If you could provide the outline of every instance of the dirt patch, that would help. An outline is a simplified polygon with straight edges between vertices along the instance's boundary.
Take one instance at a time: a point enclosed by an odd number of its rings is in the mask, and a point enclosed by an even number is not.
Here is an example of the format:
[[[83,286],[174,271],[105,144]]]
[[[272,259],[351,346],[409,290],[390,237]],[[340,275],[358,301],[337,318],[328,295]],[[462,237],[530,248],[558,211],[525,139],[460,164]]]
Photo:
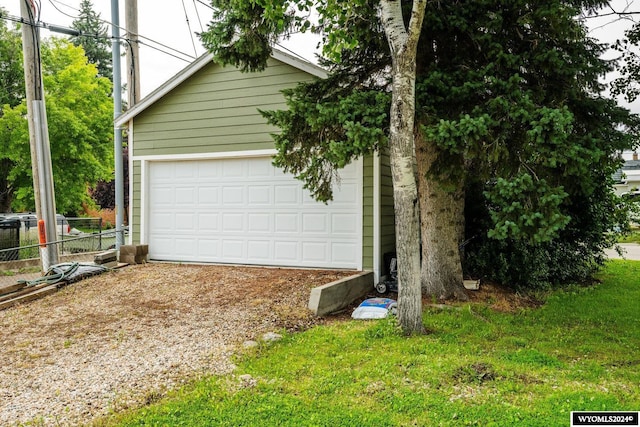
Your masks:
[[[515,312],[523,309],[540,307],[543,302],[530,295],[526,295],[518,293],[508,287],[487,283],[482,283],[479,290],[467,290],[467,294],[471,302],[487,304],[491,309],[502,312]]]
[[[167,390],[195,376],[207,373],[224,373],[234,369],[230,358],[236,345],[248,339],[258,339],[265,331],[300,330],[321,322],[307,308],[311,288],[348,276],[353,272],[339,271],[161,264],[149,264],[129,267],[84,280],[64,288],[54,295],[0,312],[0,358],[4,367],[0,372],[0,426],[36,421],[40,425],[78,425],[111,411],[144,404],[150,396],[162,396]]]

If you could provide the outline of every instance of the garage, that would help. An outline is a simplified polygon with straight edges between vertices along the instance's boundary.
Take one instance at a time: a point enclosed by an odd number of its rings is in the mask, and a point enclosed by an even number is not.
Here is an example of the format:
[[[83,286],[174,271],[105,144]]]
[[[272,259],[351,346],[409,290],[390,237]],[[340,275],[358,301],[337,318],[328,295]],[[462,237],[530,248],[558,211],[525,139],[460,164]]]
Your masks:
[[[269,156],[258,157],[164,161],[151,161],[147,163],[148,189],[145,232],[149,246],[150,259],[159,261],[202,262],[283,266],[362,269],[362,162],[358,161],[343,170],[339,182],[335,187],[334,200],[327,204],[315,202],[303,188],[302,182],[274,167]]]
[[[362,270],[373,272],[377,281],[385,272],[383,254],[395,251],[395,228],[392,183],[389,156],[383,146],[379,152],[365,155],[341,172],[339,184],[335,186],[335,200],[327,205],[313,201],[302,187],[303,183],[273,167],[270,160],[277,152],[273,137],[280,129],[268,123],[262,112],[286,109],[287,105],[283,92],[301,83],[327,77],[326,71],[314,64],[274,48],[265,70],[248,73],[229,65],[218,64],[210,54],[203,55],[116,119],[116,125],[127,129],[129,157],[129,244],[148,244],[151,261],[218,263]]]

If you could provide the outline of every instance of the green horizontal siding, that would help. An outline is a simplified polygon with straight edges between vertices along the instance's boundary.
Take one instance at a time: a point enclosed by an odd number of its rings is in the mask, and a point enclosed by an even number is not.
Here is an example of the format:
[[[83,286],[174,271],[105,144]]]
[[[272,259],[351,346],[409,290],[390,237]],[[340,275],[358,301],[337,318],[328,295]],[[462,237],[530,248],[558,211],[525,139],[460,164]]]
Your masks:
[[[213,63],[209,64],[137,116],[134,120],[134,156],[179,154],[270,149],[274,147],[270,134],[279,131],[275,127],[268,125],[258,110],[275,110],[286,108],[281,90],[295,86],[298,82],[312,80],[312,76],[293,67],[271,59],[268,68],[262,73],[245,74],[232,67],[222,67]]]
[[[373,208],[373,193],[374,189],[373,170],[373,155],[366,155],[363,160],[363,172],[364,176],[363,183],[363,197],[362,195],[363,211],[362,225],[363,245],[362,252],[363,258],[363,270],[372,270],[374,265],[373,256],[374,251],[373,226],[374,221]]]
[[[384,255],[385,253],[395,251],[395,215],[393,197],[393,186],[390,165],[390,158],[387,150],[383,150],[380,155],[381,157],[380,163],[381,185],[381,205],[380,209],[381,221],[381,236],[380,240],[381,250],[381,255]],[[386,267],[381,270],[386,272]]]
[[[133,182],[130,190],[133,194],[133,204],[131,208],[130,231],[132,235],[133,244],[140,244],[141,218],[141,162],[137,161],[133,161]]]

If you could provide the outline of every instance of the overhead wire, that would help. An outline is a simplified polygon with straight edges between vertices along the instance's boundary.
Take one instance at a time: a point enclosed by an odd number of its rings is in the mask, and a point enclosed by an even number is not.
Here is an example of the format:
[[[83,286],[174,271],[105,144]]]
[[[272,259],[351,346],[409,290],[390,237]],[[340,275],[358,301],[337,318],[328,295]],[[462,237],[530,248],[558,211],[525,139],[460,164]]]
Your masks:
[[[199,3],[207,7],[212,10],[215,10],[211,5],[206,3],[201,0],[195,0]]]
[[[139,43],[165,54],[186,62],[192,62],[196,57],[167,45],[145,36],[138,34],[138,37],[149,41],[148,43],[144,43],[138,40]],[[54,5],[54,3],[64,6],[79,13],[81,11],[75,7],[58,0],[48,0],[56,10],[68,17],[75,19],[79,16],[74,16],[64,12],[59,8]],[[190,59],[186,60],[157,47],[152,46],[149,42],[178,54]],[[107,20],[97,17],[101,22],[113,27],[113,23]],[[121,30],[126,32],[126,28],[120,26],[116,26]]]
[[[72,6],[68,5],[57,0],[49,0],[49,3],[60,13],[75,20],[79,17],[75,16],[74,16],[67,13],[63,11],[54,4],[56,3],[60,4],[74,10],[79,11]]]
[[[194,51],[195,56],[197,57],[198,56],[197,51],[190,24],[184,0],[182,0],[182,4],[185,15],[185,18],[188,30],[191,40]]]
[[[137,42],[149,48],[187,63],[191,62],[198,56],[185,5],[184,0],[182,0],[182,3],[195,55],[189,54],[148,37],[139,34]],[[80,10],[59,0],[48,0],[51,5],[59,12],[64,15],[73,19],[77,19],[78,17],[65,12],[55,4],[56,3],[80,13]],[[308,60],[305,57],[277,42],[276,46],[303,60]],[[194,7],[196,1],[212,10],[216,10],[214,8],[201,0],[194,0]],[[107,38],[111,39],[114,37],[86,34],[82,33],[83,36],[90,36],[98,38]],[[25,0],[36,8],[36,3],[41,5],[41,0]],[[103,23],[112,26],[113,22],[97,17]],[[202,29],[202,23],[196,6],[196,12]],[[4,18],[18,22],[22,22],[22,19]],[[129,39],[120,36],[121,40],[130,43]],[[38,13],[39,17],[41,12],[41,7],[37,7]],[[120,30],[126,31],[126,28],[118,26]],[[46,28],[48,24],[34,26],[37,27],[43,26]],[[39,18],[38,20],[34,22],[39,22]]]
[[[202,22],[198,9],[197,5],[195,0],[193,0],[193,3],[196,15],[198,19],[198,22],[200,26],[201,30],[201,32],[204,32],[204,28],[202,24]]]

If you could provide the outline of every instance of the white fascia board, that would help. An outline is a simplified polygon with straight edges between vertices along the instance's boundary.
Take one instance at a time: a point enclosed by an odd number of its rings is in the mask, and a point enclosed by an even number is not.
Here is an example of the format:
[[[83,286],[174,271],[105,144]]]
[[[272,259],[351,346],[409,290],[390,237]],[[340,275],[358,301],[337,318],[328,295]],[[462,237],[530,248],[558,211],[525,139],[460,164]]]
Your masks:
[[[206,65],[213,61],[213,57],[210,53],[206,53],[200,57],[163,84],[142,100],[132,108],[119,116],[115,120],[115,125],[119,127],[123,126],[134,117],[156,102],[180,84],[189,78]]]
[[[219,159],[237,158],[258,157],[271,157],[277,154],[276,149],[266,149],[262,150],[252,150],[240,151],[218,152],[195,153],[181,154],[155,155],[149,155],[133,156],[132,160],[141,161],[163,161],[186,160],[196,160]]]
[[[321,67],[306,60],[305,59],[296,57],[276,48],[273,48],[271,57],[275,59],[300,70],[308,73],[322,79],[326,78],[328,75],[327,71]]]

